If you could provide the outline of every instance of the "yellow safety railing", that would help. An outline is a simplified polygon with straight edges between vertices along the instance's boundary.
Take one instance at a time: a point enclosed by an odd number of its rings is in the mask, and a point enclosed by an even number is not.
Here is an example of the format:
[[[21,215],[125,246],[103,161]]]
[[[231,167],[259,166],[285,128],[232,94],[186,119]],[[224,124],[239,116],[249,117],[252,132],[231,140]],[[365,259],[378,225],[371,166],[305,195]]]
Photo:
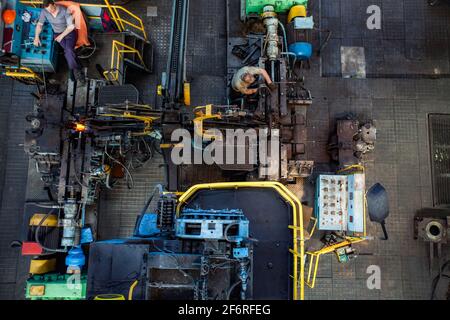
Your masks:
[[[364,196],[363,215],[363,236],[357,237],[359,236],[344,236],[343,241],[330,245],[328,245],[319,250],[315,251],[309,251],[305,253],[309,258],[308,274],[305,281],[308,287],[314,288],[316,280],[320,258],[322,255],[335,252],[337,249],[341,248],[360,242],[367,240],[366,229],[366,211],[367,203],[366,196]],[[337,172],[339,174],[345,174],[364,173],[365,169],[362,165],[352,165],[342,169]]]
[[[32,70],[30,68],[21,66],[22,67],[6,67],[5,70],[6,70],[3,74],[6,76],[13,78],[20,81],[33,83],[42,84],[44,83],[43,79],[36,73]]]
[[[291,276],[293,279],[293,296],[294,300],[304,300],[304,288],[305,280],[304,276],[305,258],[305,250],[304,241],[305,243],[303,220],[303,211],[301,202],[293,193],[282,184],[278,182],[266,181],[259,182],[230,182],[194,185],[181,195],[178,201],[176,212],[179,216],[182,206],[198,191],[204,189],[223,189],[246,188],[269,188],[273,189],[287,202],[291,205],[293,212],[292,225],[288,226],[289,229],[293,230],[293,247],[289,250],[293,257],[293,275]]]
[[[80,8],[87,7],[106,8],[109,12],[112,20],[114,21],[118,28],[119,32],[132,31],[147,41],[148,37],[142,19],[127,9],[121,6],[117,5],[111,5],[108,0],[104,0],[104,4],[90,4],[80,3]],[[24,4],[36,7],[42,4],[44,2],[41,0],[21,0],[20,2]],[[94,17],[88,16],[89,19],[97,19],[100,17]]]
[[[120,67],[122,62],[124,58],[123,55],[127,53],[131,53],[136,54],[139,60],[143,67],[145,67],[145,63],[143,59],[142,55],[138,50],[119,41],[113,39],[112,45],[110,70],[103,71],[103,76],[109,81],[115,82],[119,80],[120,72]]]
[[[206,120],[215,119],[221,119],[222,115],[219,113],[213,114],[212,110],[214,106],[210,105],[205,105],[207,106],[202,106],[194,108],[194,112],[196,116],[193,120],[195,134],[200,137],[211,140],[216,138],[216,136],[212,134],[208,134],[204,132],[203,126],[203,122]]]

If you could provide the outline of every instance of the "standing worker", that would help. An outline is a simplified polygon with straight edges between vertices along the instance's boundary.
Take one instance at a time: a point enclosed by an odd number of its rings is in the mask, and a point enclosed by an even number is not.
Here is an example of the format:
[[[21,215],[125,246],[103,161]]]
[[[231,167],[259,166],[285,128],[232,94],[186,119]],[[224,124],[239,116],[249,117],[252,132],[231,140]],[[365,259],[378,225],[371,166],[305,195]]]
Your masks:
[[[259,90],[255,88],[253,89],[248,88],[257,81],[256,76],[262,76],[270,89],[272,90],[276,87],[265,69],[257,67],[251,67],[247,66],[238,70],[234,76],[232,80],[231,85],[235,93],[240,92],[241,94],[248,95],[254,94]]]
[[[42,10],[37,24],[34,41],[34,45],[38,48],[41,44],[39,36],[42,30],[42,27],[45,21],[49,22],[54,32],[55,36],[54,40],[58,42],[64,50],[64,54],[70,70],[72,80],[74,78],[83,85],[85,84],[85,78],[75,53],[75,47],[77,39],[77,36],[74,23],[74,19],[64,6],[55,4],[54,0],[44,0],[43,5],[44,10]]]

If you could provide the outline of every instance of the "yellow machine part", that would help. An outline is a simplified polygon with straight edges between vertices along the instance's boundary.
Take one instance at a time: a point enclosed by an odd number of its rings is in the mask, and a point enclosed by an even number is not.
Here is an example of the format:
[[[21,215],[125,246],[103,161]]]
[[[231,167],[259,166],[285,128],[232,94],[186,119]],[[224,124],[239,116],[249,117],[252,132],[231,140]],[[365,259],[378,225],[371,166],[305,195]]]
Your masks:
[[[45,292],[45,286],[43,285],[40,285],[36,286],[31,286],[29,292],[30,296],[44,296]]]
[[[50,215],[45,219],[47,220],[43,221],[42,226],[49,227],[57,227],[58,223],[58,217],[55,215]],[[29,224],[29,226],[38,226],[43,218],[45,217],[45,214],[34,214],[31,218]]]
[[[54,259],[35,259],[31,260],[29,269],[29,273],[32,274],[43,274],[51,272],[55,270],[56,266],[56,258],[52,258]]]
[[[296,5],[291,8],[288,15],[288,23],[290,23],[294,18],[299,17],[306,17],[307,13],[306,7],[302,5]]]
[[[184,84],[184,103],[186,106],[190,106],[191,104],[191,96],[190,83],[186,82]]]
[[[115,294],[106,294],[102,295],[98,295],[94,297],[94,300],[126,300],[124,296],[123,295]]]

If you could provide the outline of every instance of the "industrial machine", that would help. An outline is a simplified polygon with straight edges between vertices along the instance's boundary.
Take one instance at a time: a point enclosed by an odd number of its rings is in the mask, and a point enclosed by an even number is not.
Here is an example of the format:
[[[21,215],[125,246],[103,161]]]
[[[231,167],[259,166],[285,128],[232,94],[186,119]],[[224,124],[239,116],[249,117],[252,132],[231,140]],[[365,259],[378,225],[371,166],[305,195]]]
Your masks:
[[[358,120],[350,116],[343,119],[337,119],[336,124],[336,133],[331,136],[329,142],[327,149],[332,160],[339,164],[340,168],[354,165],[361,164],[363,155],[374,150],[375,146],[377,130],[375,124],[371,122],[362,123]]]
[[[169,59],[168,70],[164,75],[161,89],[164,99],[163,138],[167,147],[164,153],[169,177],[168,190],[179,190],[184,188],[179,180],[181,168],[172,163],[169,156],[180,141],[171,141],[171,135],[176,128],[190,129],[191,134],[199,138],[200,143],[194,142],[192,150],[208,150],[213,142],[220,142],[227,130],[250,130],[259,136],[263,136],[274,143],[269,142],[266,150],[274,150],[273,154],[261,152],[262,140],[255,144],[243,142],[239,151],[233,150],[235,153],[250,155],[253,148],[258,150],[256,157],[258,162],[252,162],[249,155],[244,162],[218,163],[222,176],[231,175],[241,180],[251,179],[290,182],[295,183],[296,179],[308,177],[313,169],[313,161],[308,160],[306,152],[306,109],[312,102],[311,94],[296,77],[294,73],[296,58],[290,59],[297,54],[288,51],[286,36],[278,36],[281,29],[285,35],[285,30],[277,15],[277,9],[269,5],[263,8],[260,18],[265,27],[265,34],[249,36],[248,41],[252,43],[249,50],[235,45],[232,51],[244,60],[228,66],[230,79],[239,68],[253,60],[260,68],[266,69],[276,85],[274,90],[270,90],[265,84],[260,83],[258,87],[259,95],[230,100],[228,105],[209,105],[195,108],[193,113],[183,108],[189,104],[186,100],[188,90],[180,90],[188,87],[184,80],[182,62],[177,65],[178,74],[170,69],[174,67],[173,56],[182,57],[184,42],[183,11],[187,7],[175,4],[173,17],[177,17],[172,24],[173,31],[181,30],[180,37],[171,37],[181,43],[172,44]],[[216,134],[206,134],[206,130],[215,130]],[[307,12],[302,6],[300,14]],[[178,75],[175,81],[170,76]],[[171,91],[169,85],[175,87]],[[293,14],[291,20],[297,16]],[[280,155],[278,160],[276,154]]]
[[[37,274],[28,279],[26,297],[33,299],[106,299],[152,299],[239,300],[278,297],[280,289],[286,298],[303,299],[303,257],[304,243],[302,207],[297,198],[281,184],[273,182],[243,182],[239,183],[219,183],[194,186],[180,196],[164,191],[162,186],[156,186],[137,220],[134,234],[131,238],[84,242],[79,246],[71,249],[65,259],[69,271],[65,274],[49,273]],[[276,262],[276,267],[254,269],[255,265],[269,265],[274,256],[286,255],[285,246],[275,246],[267,253],[267,243],[274,244],[279,241],[278,234],[283,238],[289,239],[291,250],[297,253],[292,261]],[[285,273],[290,273],[294,281],[287,286],[286,277],[280,276]],[[148,210],[152,200],[156,200],[156,212]],[[274,222],[288,218],[285,225],[274,226]],[[253,238],[268,234],[269,230],[273,233],[270,239]],[[292,236],[287,232],[289,223],[292,230]],[[54,265],[62,257],[55,257]],[[261,222],[268,219],[267,214],[271,217],[268,222]],[[273,280],[269,283],[265,280],[269,278]],[[246,202],[242,199],[252,199]]]
[[[88,77],[94,79],[103,78],[113,84],[125,84],[126,68],[131,67],[144,72],[151,72],[153,64],[153,48],[149,41],[141,19],[129,10],[117,5],[111,5],[108,0],[105,0],[103,4],[94,4],[63,1],[59,3],[72,12],[80,40],[83,33],[83,41],[77,41],[76,47],[78,59],[89,62],[83,63]],[[46,73],[56,73],[59,64],[58,57],[59,47],[54,40],[53,30],[48,23],[44,24],[41,36],[41,47],[34,47],[33,42],[36,24],[40,14],[42,1],[32,1],[4,0],[2,7],[7,13],[0,23],[0,41],[2,48],[0,63],[4,75],[8,76],[25,83],[43,85],[49,77]],[[104,54],[108,54],[108,60],[104,60]],[[15,19],[7,18],[12,15]]]
[[[314,286],[320,255],[334,251],[342,263],[356,256],[351,244],[367,240],[365,225],[365,193],[364,168],[350,166],[345,155],[337,175],[320,175],[317,181],[317,197],[314,209],[308,208],[292,190],[313,174],[314,162],[310,160],[307,150],[306,114],[312,103],[312,96],[303,84],[299,61],[306,62],[312,55],[311,33],[315,24],[306,9],[307,1],[245,1],[245,17],[257,18],[264,27],[264,33],[248,35],[246,45],[238,44],[236,39],[230,39],[229,77],[244,65],[254,65],[266,70],[275,84],[274,89],[257,82],[257,95],[229,99],[227,105],[209,105],[190,108],[190,86],[187,81],[185,56],[187,39],[189,0],[174,0],[167,67],[157,91],[162,105],[157,109],[139,103],[139,94],[134,86],[125,84],[122,66],[130,53],[143,63],[145,56],[132,45],[112,40],[111,67],[101,71],[103,79],[89,80],[87,86],[79,87],[69,79],[66,95],[41,94],[31,115],[24,145],[37,174],[29,181],[30,189],[45,191],[45,201],[36,201],[33,194],[25,206],[22,254],[32,257],[25,297],[32,299],[93,299],[98,300],[193,299],[197,300],[304,299],[305,285]],[[129,188],[133,187],[133,169],[151,159],[153,152],[162,152],[165,161],[166,184],[155,188],[137,218],[133,236],[119,239],[99,239],[97,231],[97,209],[101,189],[113,187],[119,179],[124,179]],[[256,162],[228,163],[212,166],[216,177],[203,183],[189,180],[182,172],[186,168],[196,171],[195,165],[175,164],[172,155],[180,146],[203,152],[224,138],[229,129],[255,132],[256,141],[245,140],[238,143],[239,151],[248,154],[256,146]],[[351,164],[359,164],[360,154],[373,149],[373,128],[353,123],[352,133],[342,145],[351,146]],[[323,250],[309,252],[306,245],[316,231],[328,232]],[[194,134],[194,141],[172,141],[172,135],[179,128]],[[104,8],[111,14],[117,28],[124,27],[124,21],[116,15],[118,9],[107,2]],[[282,21],[288,12],[289,37]],[[96,10],[100,7],[86,5],[83,10]],[[268,152],[260,151],[265,142]]]

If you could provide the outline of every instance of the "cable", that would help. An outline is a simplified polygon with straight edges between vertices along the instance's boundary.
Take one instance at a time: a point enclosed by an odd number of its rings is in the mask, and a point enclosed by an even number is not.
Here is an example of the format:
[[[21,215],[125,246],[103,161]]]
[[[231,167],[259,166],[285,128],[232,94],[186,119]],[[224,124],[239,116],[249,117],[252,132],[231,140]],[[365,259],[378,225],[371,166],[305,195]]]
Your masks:
[[[239,225],[239,223],[237,222],[233,222],[235,223],[232,223],[228,225],[227,226],[224,231],[224,236],[226,241],[231,242],[239,242],[236,240],[230,240],[228,237],[228,232],[231,227],[235,225]]]
[[[43,79],[44,93],[45,91],[46,103],[48,109],[49,109],[48,98],[48,96],[46,84],[46,79],[44,67],[44,55],[41,51],[41,66]]]
[[[97,49],[97,45],[95,39],[89,36],[88,38],[91,43],[93,43],[93,47],[89,47],[93,51],[89,54],[85,55],[77,55],[78,59],[87,59],[91,57],[95,52]]]
[[[288,45],[286,31],[284,26],[282,22],[280,21],[279,20],[279,24],[282,30],[283,34],[284,44],[285,47],[284,51],[288,52]],[[290,64],[290,60],[288,56],[288,61]]]
[[[107,151],[107,146],[106,144],[104,153],[114,162],[122,166],[125,170],[131,181],[132,185],[131,187],[129,186],[128,185],[129,189],[133,189],[134,187],[134,180],[130,172],[126,166],[122,163],[116,159],[111,156]]]
[[[447,266],[448,265],[450,264],[450,260],[448,260],[440,266],[439,270],[439,274],[433,279],[432,284],[431,300],[433,300],[435,299],[435,295],[438,284],[442,278],[446,278],[450,279],[450,275],[444,274],[443,272]]]
[[[42,218],[37,227],[35,231],[35,241],[45,250],[53,253],[54,252],[60,252],[64,253],[67,252],[67,249],[57,249],[49,248],[45,246],[40,242],[39,237],[39,232],[40,228],[45,220],[54,212],[54,209],[52,209]]]
[[[135,280],[130,287],[128,295],[128,300],[133,300],[133,293],[135,288],[139,281],[137,280]]]
[[[226,299],[226,300],[230,300],[230,297],[232,292],[235,288],[237,286],[240,284],[241,284],[241,282],[243,281],[239,280],[233,284],[227,292]]]
[[[332,31],[330,30],[325,30],[314,28],[314,30],[316,30],[320,32],[328,32],[327,38],[325,40],[321,45],[318,50],[317,52],[317,56],[320,56],[321,53],[328,43],[331,37],[332,33]]]
[[[56,209],[61,209],[62,207],[58,204],[56,202],[53,204],[49,203],[35,202],[32,201],[28,202],[27,200],[26,204],[30,204],[41,208]]]
[[[141,215],[144,215],[147,211],[147,210],[151,203],[153,198],[156,193],[156,191],[159,191],[159,194],[162,194],[163,192],[163,186],[160,184],[159,184],[155,186],[152,193],[146,203],[144,207],[141,211]]]

